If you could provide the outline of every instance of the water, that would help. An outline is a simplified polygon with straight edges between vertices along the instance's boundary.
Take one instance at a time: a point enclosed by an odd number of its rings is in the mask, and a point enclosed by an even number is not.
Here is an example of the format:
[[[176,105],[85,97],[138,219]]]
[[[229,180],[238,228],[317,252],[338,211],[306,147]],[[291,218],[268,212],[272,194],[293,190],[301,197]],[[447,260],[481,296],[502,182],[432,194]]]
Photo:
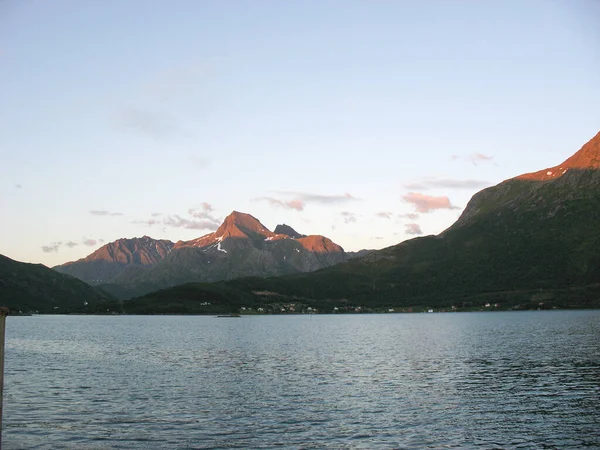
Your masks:
[[[202,448],[564,448],[600,447],[600,311],[310,316],[265,316],[217,319],[210,317],[161,316],[55,316],[9,317],[7,323],[3,444],[5,449]]]

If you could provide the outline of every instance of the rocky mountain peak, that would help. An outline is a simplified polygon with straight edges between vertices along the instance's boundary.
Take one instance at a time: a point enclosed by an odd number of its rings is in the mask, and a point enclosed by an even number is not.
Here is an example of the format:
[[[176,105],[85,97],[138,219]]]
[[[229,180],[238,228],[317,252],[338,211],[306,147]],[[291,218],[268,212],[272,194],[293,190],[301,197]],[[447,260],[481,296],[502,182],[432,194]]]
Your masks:
[[[306,235],[303,235],[294,230],[291,226],[284,224],[281,224],[277,225],[274,231],[275,234],[285,235],[289,237],[297,239],[298,238],[306,237]]]
[[[343,254],[344,252],[343,248],[329,239],[323,236],[319,235],[312,235],[296,239],[305,249],[311,252],[316,253],[336,253]]]
[[[211,245],[229,238],[255,238],[259,237],[263,239],[277,236],[265,227],[261,222],[250,214],[234,211],[228,215],[216,231],[192,240],[184,242],[178,242],[174,248],[185,247],[203,247]]]
[[[170,252],[174,245],[174,243],[168,240],[156,240],[148,236],[144,236],[141,238],[122,238],[110,243],[104,245],[86,257],[76,262],[87,261],[102,261],[113,262],[123,264],[131,264],[152,265],[163,259]],[[70,261],[62,266],[68,266],[75,263]]]
[[[214,238],[219,238],[223,239],[229,237],[248,237],[251,235],[257,235],[267,237],[273,236],[275,234],[270,231],[256,218],[249,214],[234,211],[229,215],[227,216],[222,224],[213,235]]]
[[[531,173],[524,174],[516,177],[518,179],[534,181],[546,181],[558,178],[565,174],[568,170],[573,169],[583,170],[590,169],[600,169],[600,131],[578,151],[562,163],[556,166]]]

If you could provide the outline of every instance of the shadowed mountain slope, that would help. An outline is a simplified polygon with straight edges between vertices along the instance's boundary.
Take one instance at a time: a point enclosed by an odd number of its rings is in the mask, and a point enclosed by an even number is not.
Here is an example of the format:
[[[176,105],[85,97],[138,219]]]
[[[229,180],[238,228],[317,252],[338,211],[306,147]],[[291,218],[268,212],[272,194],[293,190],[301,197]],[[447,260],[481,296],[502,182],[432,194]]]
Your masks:
[[[105,312],[103,305],[114,300],[110,295],[95,289],[83,282],[70,276],[59,273],[40,264],[31,264],[18,262],[4,256],[0,255],[0,305],[9,307],[12,312],[64,313],[75,312]]]

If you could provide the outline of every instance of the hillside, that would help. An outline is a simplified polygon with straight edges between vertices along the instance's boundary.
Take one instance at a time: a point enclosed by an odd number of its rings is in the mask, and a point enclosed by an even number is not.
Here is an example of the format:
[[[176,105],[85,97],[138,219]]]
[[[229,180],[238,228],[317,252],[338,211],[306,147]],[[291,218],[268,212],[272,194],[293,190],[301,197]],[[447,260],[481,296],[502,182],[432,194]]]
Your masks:
[[[13,312],[65,313],[76,312],[104,312],[117,308],[115,299],[108,294],[95,289],[81,281],[70,276],[61,274],[40,264],[30,264],[15,261],[4,256],[0,255],[0,305],[6,306]]]

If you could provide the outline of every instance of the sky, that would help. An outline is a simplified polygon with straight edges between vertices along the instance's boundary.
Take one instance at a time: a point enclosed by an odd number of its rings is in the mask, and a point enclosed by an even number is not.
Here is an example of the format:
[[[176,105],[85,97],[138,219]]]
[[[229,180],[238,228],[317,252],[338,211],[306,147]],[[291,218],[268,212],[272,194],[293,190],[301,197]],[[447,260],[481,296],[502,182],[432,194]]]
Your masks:
[[[0,0],[0,254],[21,261],[55,265],[82,258],[110,241],[147,235],[158,239],[189,240],[212,232],[232,210],[250,213],[271,230],[283,222],[303,234],[324,234],[348,251],[383,248],[420,235],[437,234],[453,224],[475,192],[519,174],[554,166],[569,157],[600,130],[600,2],[592,0],[405,1],[289,0],[234,1]]]

